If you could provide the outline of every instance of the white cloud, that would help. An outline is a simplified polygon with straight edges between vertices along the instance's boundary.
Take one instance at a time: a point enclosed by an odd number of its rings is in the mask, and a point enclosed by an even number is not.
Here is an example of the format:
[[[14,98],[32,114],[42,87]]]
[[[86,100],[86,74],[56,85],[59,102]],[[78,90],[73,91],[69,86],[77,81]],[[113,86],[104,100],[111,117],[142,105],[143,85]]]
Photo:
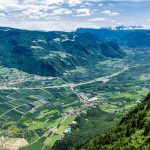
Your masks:
[[[100,3],[100,4],[97,5],[100,6],[100,7],[104,5]]]
[[[84,8],[80,9],[77,9],[76,14],[77,12],[76,16],[90,16],[91,14],[91,13],[90,9]]]
[[[4,13],[0,13],[0,17],[5,17],[6,15]]]
[[[60,9],[55,9],[52,11],[52,15],[65,15],[72,14],[72,11],[68,9],[62,8],[58,8]]]
[[[49,8],[47,9],[51,10],[59,8],[60,7],[56,5],[52,5],[47,7]]]
[[[91,6],[94,4],[91,2],[85,2],[84,5]]]
[[[0,11],[9,11],[20,10],[24,9],[24,6],[20,4],[19,4],[17,0],[4,0],[6,1],[2,0],[0,2]]]
[[[117,25],[122,25],[124,23],[120,22],[117,22]]]
[[[64,2],[64,0],[45,0],[45,4],[48,5],[59,4]]]
[[[111,13],[111,11],[109,10],[104,10],[106,11],[102,11],[101,13],[106,15],[110,15]]]
[[[117,12],[112,12],[111,16],[119,16],[121,14]]]
[[[91,18],[93,19],[88,19],[88,21],[96,22],[97,21],[105,21],[109,19],[107,18]]]
[[[61,20],[57,21],[42,21],[42,22],[38,20],[35,20],[27,21],[26,20],[21,22],[21,21],[16,24],[15,20],[14,22],[6,22],[8,21],[1,23],[1,26],[4,26],[24,29],[35,30],[53,31],[55,30],[56,31],[73,31],[78,27],[87,28],[87,27],[91,28],[94,27],[99,28],[99,24],[97,27],[97,25],[93,25],[93,23],[91,22],[86,22],[86,25],[85,22],[79,21],[75,21],[73,22]]]
[[[31,6],[27,9],[26,9],[23,11],[22,12],[20,15],[21,18],[24,18],[37,19],[46,17],[48,14],[46,11],[47,9],[47,7],[42,8],[39,6]]]
[[[45,0],[45,4],[47,5],[60,4],[64,3],[73,4],[78,4],[82,2],[79,0]]]
[[[68,3],[71,4],[80,4],[82,2],[79,0],[68,0]]]
[[[109,10],[104,10],[106,11],[103,11],[100,13],[105,15],[112,16],[119,16],[121,14],[117,12],[113,12]]]

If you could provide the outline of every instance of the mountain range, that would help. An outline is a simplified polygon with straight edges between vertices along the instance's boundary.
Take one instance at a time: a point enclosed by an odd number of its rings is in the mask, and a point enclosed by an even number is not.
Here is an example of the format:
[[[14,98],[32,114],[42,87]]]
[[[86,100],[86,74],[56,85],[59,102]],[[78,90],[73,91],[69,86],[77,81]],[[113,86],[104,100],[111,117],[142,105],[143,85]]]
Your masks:
[[[108,58],[124,58],[125,54],[116,43],[109,41],[101,40],[94,35],[90,33],[79,33],[73,32],[69,33],[65,32],[48,32],[30,31],[8,28],[0,28],[0,56],[1,64],[7,67],[12,67],[30,73],[42,75],[46,75],[56,76],[61,75],[66,70],[74,69],[77,66],[84,66],[91,65],[99,60],[104,60]]]
[[[100,60],[105,60],[109,58],[124,58],[125,54],[120,47],[141,48],[150,46],[150,31],[137,29],[129,30],[122,29],[117,30],[107,29],[99,29],[81,28],[74,32],[63,32],[55,31],[51,32],[31,31],[23,30],[8,28],[0,27],[0,39],[1,37],[0,46],[0,56],[1,64],[8,67],[12,67],[26,72],[41,75],[61,76],[66,70],[74,69],[78,66],[87,66],[91,65]]]
[[[77,29],[77,33],[86,33],[88,32],[94,35],[98,38],[102,40],[113,41],[114,41],[121,46],[133,48],[143,48],[150,47],[150,30],[146,29],[139,29],[133,28],[132,30],[128,30],[124,28],[120,27],[119,27],[115,29],[116,30],[109,28],[94,29],[86,28],[81,28]]]

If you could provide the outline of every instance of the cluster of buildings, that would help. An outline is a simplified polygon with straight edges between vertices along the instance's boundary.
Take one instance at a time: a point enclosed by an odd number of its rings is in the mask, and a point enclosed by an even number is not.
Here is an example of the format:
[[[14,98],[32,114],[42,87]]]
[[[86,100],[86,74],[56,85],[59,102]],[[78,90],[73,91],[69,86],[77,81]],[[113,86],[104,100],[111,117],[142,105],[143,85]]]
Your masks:
[[[92,96],[90,94],[80,93],[79,94],[80,100],[83,105],[87,107],[96,107],[98,105],[102,104],[102,100],[101,102],[98,98],[94,97],[90,98]]]
[[[24,76],[23,75],[20,79],[20,77],[17,79],[13,81],[3,82],[0,83],[1,86],[6,86],[11,85],[9,86],[13,85],[18,84],[22,82],[24,82],[28,80],[29,79]]]
[[[50,78],[44,77],[35,75],[34,77],[30,77],[22,76],[20,77],[19,75],[17,79],[12,81],[2,82],[1,81],[0,86],[10,86],[22,83],[28,81],[37,81],[41,80],[52,79]]]
[[[96,107],[98,105],[102,104],[102,102],[96,98],[92,98],[92,99],[87,100],[89,101],[84,101],[84,106],[89,107]]]
[[[124,68],[125,65],[122,63],[118,63],[113,66],[119,68]]]

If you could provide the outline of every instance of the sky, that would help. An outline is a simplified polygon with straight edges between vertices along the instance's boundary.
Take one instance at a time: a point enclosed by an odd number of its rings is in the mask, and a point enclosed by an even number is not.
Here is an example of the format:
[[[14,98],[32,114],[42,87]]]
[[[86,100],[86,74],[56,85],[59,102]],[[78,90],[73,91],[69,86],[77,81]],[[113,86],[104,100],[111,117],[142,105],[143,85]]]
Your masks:
[[[0,0],[0,26],[3,26],[17,28],[33,30],[42,30],[49,31],[54,30],[69,31],[73,31],[77,28],[95,28],[124,25],[129,26],[138,25],[150,28],[150,0],[145,1],[143,0],[125,0],[127,1],[119,0],[121,1],[115,0],[84,0]]]

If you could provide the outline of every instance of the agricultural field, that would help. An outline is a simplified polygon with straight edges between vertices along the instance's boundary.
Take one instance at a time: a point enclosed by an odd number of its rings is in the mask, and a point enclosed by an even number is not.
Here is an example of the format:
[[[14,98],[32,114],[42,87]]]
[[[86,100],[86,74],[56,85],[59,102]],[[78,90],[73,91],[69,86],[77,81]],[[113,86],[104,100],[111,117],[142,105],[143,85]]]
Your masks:
[[[13,78],[8,77],[10,76],[9,72],[6,74],[5,70],[9,70],[8,68],[4,68],[1,71],[2,80],[0,90],[0,125],[1,129],[0,132],[0,136],[5,136],[10,138],[25,138],[28,143],[27,149],[31,149],[34,147],[38,147],[39,150],[43,148],[46,149],[47,146],[50,147],[58,140],[62,138],[63,133],[69,124],[73,122],[77,114],[69,114],[72,108],[79,109],[80,105],[79,100],[76,94],[72,92],[70,88],[65,86],[60,88],[56,87],[65,83],[61,80],[57,78],[34,77],[33,75],[26,74],[15,70],[11,73],[13,74]],[[3,79],[3,73],[8,79],[8,80]],[[51,86],[56,86],[52,88]]]
[[[149,52],[142,53],[142,52],[127,50],[128,56],[124,59],[110,59],[105,61],[97,62],[94,66],[85,68],[81,66],[77,66],[74,70],[64,72],[63,76],[59,77],[44,77],[26,73],[13,68],[7,68],[1,65],[0,68],[0,123],[0,137],[15,138],[24,138],[28,143],[28,145],[20,150],[30,150],[34,149],[39,150],[47,150],[53,147],[56,141],[63,139],[69,126],[73,123],[77,116],[86,112],[89,107],[95,108],[97,106],[104,112],[122,116],[140,102],[141,99],[149,92],[150,86],[150,64],[149,60],[150,56]]]
[[[18,137],[26,138],[29,143],[29,149],[33,145],[40,144],[39,141],[44,140],[42,147],[46,147],[47,144],[52,146],[56,140],[60,139],[67,126],[73,122],[76,114],[69,115],[69,113],[66,115],[64,114],[68,112],[68,110],[73,108],[75,109],[79,108],[80,104],[78,99],[76,95],[71,92],[69,88],[53,89],[44,89],[35,89],[31,90],[31,89],[3,90],[0,91],[1,99],[2,100],[0,104],[1,106],[0,114],[1,124],[1,131],[6,132],[6,136],[20,138]],[[48,139],[52,139],[50,143]],[[7,133],[8,129],[10,132]],[[55,131],[57,134],[56,136]]]

